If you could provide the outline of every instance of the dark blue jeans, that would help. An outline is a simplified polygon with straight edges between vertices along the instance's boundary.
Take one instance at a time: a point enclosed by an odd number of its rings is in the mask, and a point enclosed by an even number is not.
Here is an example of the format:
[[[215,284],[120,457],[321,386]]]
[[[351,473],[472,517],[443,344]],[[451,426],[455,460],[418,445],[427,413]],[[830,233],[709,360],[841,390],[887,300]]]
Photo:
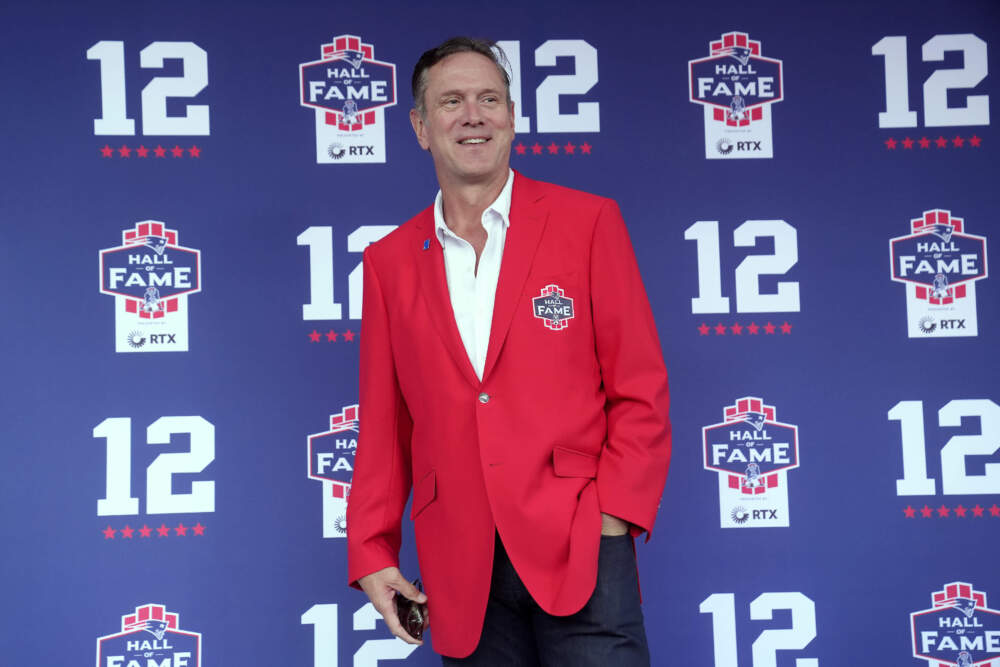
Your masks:
[[[636,563],[632,537],[624,536],[601,536],[597,583],[592,597],[578,613],[563,617],[549,615],[536,604],[515,571],[501,542],[497,536],[490,594],[482,636],[476,650],[468,657],[459,659],[443,657],[443,666],[485,667],[648,667],[650,662],[639,599]]]

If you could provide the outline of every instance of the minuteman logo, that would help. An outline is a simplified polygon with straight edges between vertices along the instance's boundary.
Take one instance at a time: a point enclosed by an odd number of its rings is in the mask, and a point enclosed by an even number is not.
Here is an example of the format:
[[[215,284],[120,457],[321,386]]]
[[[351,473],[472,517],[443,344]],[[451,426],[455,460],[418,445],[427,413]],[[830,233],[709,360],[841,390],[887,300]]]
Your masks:
[[[308,464],[308,478],[322,482],[323,504],[323,538],[341,538],[346,536],[346,509],[349,496],[357,446],[359,420],[358,404],[345,407],[340,414],[330,415],[330,430],[307,436]]]
[[[777,422],[775,408],[755,397],[745,397],[724,408],[724,422],[703,427],[704,469],[717,473],[720,499],[720,521],[722,527],[789,527],[789,512],[787,474],[789,470],[799,467],[799,451],[796,425]]]
[[[978,335],[975,283],[987,277],[986,237],[966,233],[965,220],[953,216],[949,210],[936,209],[923,212],[922,217],[910,220],[910,234],[890,239],[891,277],[893,281],[906,283],[907,321],[908,336],[912,338],[974,336]]]
[[[910,614],[913,657],[926,661],[929,667],[995,667],[1000,664],[1000,611],[990,609],[987,605],[986,594],[973,588],[972,584],[953,581],[931,595],[932,607]]]
[[[300,105],[315,109],[316,145],[317,163],[385,163],[386,159],[384,108],[396,105],[396,70],[394,64],[374,60],[374,45],[363,43],[360,37],[352,35],[340,35],[321,47],[322,59],[299,65],[300,85]]]
[[[773,158],[773,151],[770,106],[783,99],[782,61],[762,56],[761,41],[750,40],[746,32],[729,32],[709,45],[710,56],[689,61],[689,101],[704,106],[705,144],[705,156],[709,159]]]
[[[166,611],[163,605],[147,604],[137,608],[134,613],[122,615],[121,632],[97,638],[97,667],[146,667],[154,665],[158,667],[201,667],[201,633],[179,629],[179,614]]]
[[[122,245],[99,251],[100,277],[100,293],[115,296],[115,352],[188,351],[188,295],[201,291],[200,251],[178,245],[178,231],[167,228],[163,222],[147,220],[122,231]]]

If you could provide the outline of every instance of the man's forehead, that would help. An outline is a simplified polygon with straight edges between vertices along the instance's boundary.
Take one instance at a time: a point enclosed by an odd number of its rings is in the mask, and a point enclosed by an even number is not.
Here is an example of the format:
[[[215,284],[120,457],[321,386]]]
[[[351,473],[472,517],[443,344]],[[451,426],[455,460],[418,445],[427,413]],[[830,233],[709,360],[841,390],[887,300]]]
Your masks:
[[[478,85],[485,90],[494,89],[499,91],[504,88],[503,80],[497,65],[487,57],[481,54],[473,52],[462,52],[447,56],[428,70],[429,84],[436,87],[445,86],[449,88],[459,84],[463,87]]]

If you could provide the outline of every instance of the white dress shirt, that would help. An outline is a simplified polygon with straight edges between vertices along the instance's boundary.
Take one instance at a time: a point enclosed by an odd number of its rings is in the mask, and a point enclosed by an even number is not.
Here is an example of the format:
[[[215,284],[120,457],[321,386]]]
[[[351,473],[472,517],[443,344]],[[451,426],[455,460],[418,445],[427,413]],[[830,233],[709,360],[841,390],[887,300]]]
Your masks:
[[[482,381],[492,321],[494,303],[509,217],[514,173],[509,169],[508,178],[498,197],[482,214],[481,222],[487,234],[487,240],[480,257],[477,272],[475,250],[471,244],[450,230],[444,219],[442,193],[437,193],[434,209],[436,237],[442,246],[447,284],[456,323],[470,361],[478,377]]]

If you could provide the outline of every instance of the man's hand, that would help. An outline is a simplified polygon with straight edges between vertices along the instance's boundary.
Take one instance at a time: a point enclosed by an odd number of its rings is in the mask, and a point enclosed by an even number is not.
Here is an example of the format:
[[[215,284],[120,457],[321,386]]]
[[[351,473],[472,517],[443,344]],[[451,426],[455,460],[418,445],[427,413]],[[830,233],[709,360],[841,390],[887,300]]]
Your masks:
[[[601,535],[608,536],[619,536],[628,533],[629,528],[629,524],[620,518],[602,512],[601,515],[602,522]]]
[[[398,618],[394,597],[397,591],[407,598],[422,604],[427,602],[427,596],[405,579],[397,567],[387,567],[359,579],[358,583],[369,598],[375,608],[383,617],[392,634],[411,644],[422,644],[423,642],[414,638],[403,629]]]

